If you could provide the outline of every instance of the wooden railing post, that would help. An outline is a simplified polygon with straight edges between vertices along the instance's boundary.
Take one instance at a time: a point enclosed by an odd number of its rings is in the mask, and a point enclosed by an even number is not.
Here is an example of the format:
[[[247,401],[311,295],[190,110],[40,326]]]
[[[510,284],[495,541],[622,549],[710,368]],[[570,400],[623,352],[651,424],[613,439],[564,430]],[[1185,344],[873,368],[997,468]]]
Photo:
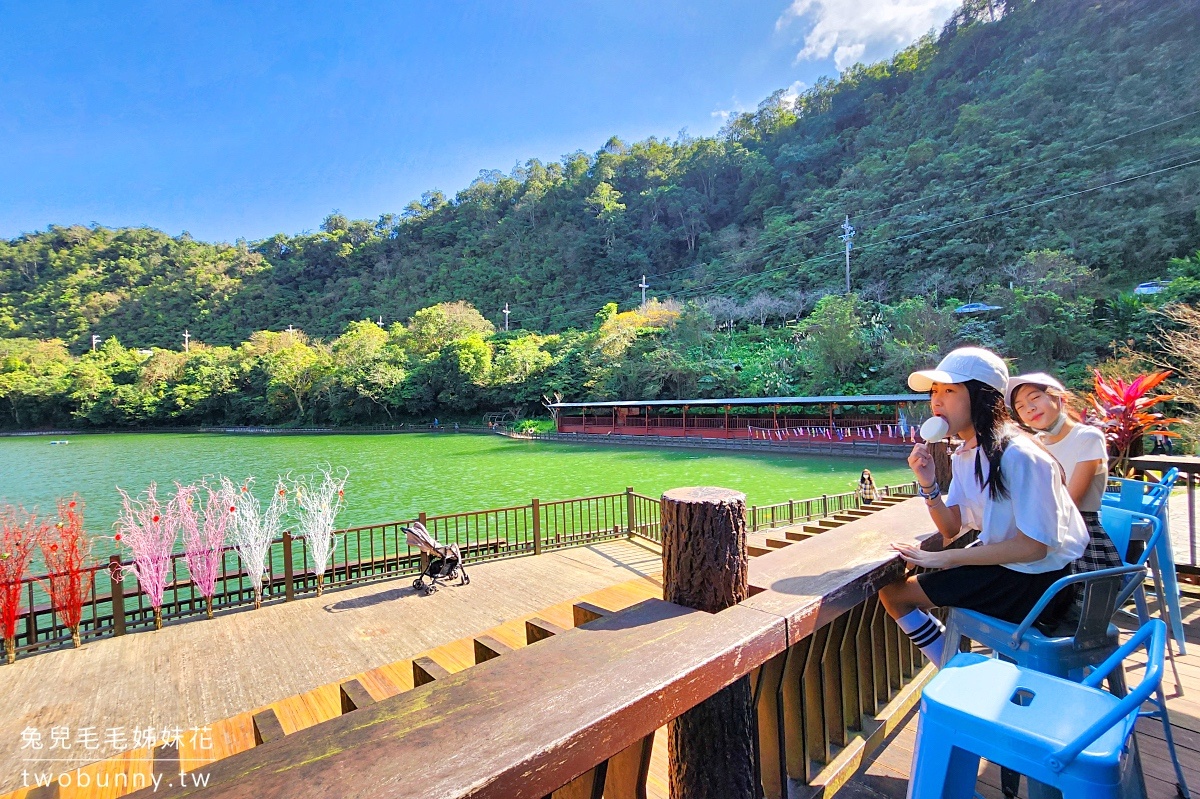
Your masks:
[[[828,516],[829,512],[828,495],[823,493],[822,498],[822,516]]]
[[[419,554],[420,570],[421,574],[425,573],[429,565],[429,556],[422,552]],[[426,512],[423,511],[418,513],[418,520],[422,527],[427,527],[428,517]]]
[[[294,575],[292,537],[289,531],[285,530],[283,533],[283,561],[284,573],[285,601],[292,601],[294,598]]]
[[[634,490],[632,486],[627,486],[626,491],[627,534],[631,535],[637,530],[636,517],[636,502],[634,494]]]
[[[119,555],[111,555],[109,568],[111,591],[111,602],[113,617],[113,635],[124,635],[126,631],[125,618],[124,587],[120,579],[122,563]]]
[[[746,543],[746,506],[744,493],[720,488],[680,488],[663,493],[661,503],[665,601],[713,613],[735,605],[748,597],[748,567]],[[759,795],[754,753],[754,721],[750,681],[745,675],[669,723],[668,746],[668,768],[671,799],[697,799],[710,796],[756,799]]]
[[[531,502],[532,524],[532,530],[534,550],[534,555],[540,555],[542,551],[541,520],[540,517],[540,500],[534,497]]]

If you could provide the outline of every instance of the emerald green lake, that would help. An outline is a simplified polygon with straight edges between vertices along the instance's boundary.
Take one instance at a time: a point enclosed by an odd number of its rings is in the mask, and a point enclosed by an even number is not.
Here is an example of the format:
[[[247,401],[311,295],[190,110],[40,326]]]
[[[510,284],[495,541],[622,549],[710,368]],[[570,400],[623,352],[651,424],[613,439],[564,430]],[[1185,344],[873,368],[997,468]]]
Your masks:
[[[160,487],[160,499],[170,497],[173,481],[190,482],[222,473],[237,481],[254,475],[259,497],[267,498],[277,474],[311,472],[323,464],[349,469],[345,509],[336,521],[339,527],[359,526],[415,517],[422,510],[432,515],[527,503],[533,497],[550,500],[619,492],[632,485],[639,493],[656,496],[668,488],[690,485],[715,485],[741,490],[756,505],[852,490],[862,468],[871,468],[878,486],[911,481],[911,473],[903,461],[663,448],[595,446],[514,440],[494,435],[445,434],[342,435],[100,434],[68,436],[69,444],[51,445],[63,436],[0,437],[0,500],[53,513],[56,499],[78,491],[85,501],[87,530],[97,535],[109,535],[119,509],[118,485],[134,495],[154,480]]]

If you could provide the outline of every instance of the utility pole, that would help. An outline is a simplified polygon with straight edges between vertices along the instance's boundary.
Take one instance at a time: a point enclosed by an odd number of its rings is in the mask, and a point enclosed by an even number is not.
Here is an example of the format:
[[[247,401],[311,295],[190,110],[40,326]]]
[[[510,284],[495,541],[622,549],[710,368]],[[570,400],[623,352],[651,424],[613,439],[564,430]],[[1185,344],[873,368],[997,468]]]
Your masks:
[[[185,329],[183,336],[185,347],[185,353],[190,352],[190,335],[189,330]]]
[[[91,337],[91,348],[92,352],[96,352],[97,344],[100,342],[101,338],[99,335],[93,334]]]
[[[288,328],[286,332],[288,333],[291,338],[294,338],[294,328],[292,324],[289,324]]]
[[[844,241],[845,245],[846,290],[847,295],[851,292],[850,255],[852,247],[852,240],[856,233],[854,227],[850,225],[848,214],[847,214],[842,228],[844,232],[840,238]]]
[[[646,304],[646,291],[649,286],[646,279],[646,275],[643,275],[639,287],[641,290],[641,303],[644,308]]]
[[[383,326],[382,316],[380,315],[377,322],[378,326],[382,328]]]
[[[509,305],[506,301],[503,311],[505,318],[504,328],[505,332],[509,332],[509,316],[510,312]]]

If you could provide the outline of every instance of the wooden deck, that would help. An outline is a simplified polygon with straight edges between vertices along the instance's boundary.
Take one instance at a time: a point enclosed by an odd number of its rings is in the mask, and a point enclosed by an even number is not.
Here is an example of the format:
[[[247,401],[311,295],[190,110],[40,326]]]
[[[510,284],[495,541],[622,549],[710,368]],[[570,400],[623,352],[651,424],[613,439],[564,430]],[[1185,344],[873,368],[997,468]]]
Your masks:
[[[1175,658],[1184,691],[1181,696],[1168,663],[1164,683],[1176,746],[1192,795],[1200,795],[1200,594],[1189,588],[1182,602],[1189,655]],[[906,795],[917,725],[917,715],[915,709],[902,725],[876,754],[837,795],[839,799],[903,799]],[[1177,796],[1173,768],[1164,742],[1160,721],[1143,719],[1138,724],[1138,741],[1150,799],[1172,799]],[[982,770],[977,790],[986,799],[1001,799],[999,768],[987,763]],[[1131,684],[1140,678],[1134,666],[1130,675]],[[1026,782],[1022,781],[1022,796],[1026,795]]]
[[[451,585],[431,596],[417,596],[407,579],[382,582],[246,611],[90,643],[80,649],[45,653],[4,668],[0,691],[0,740],[10,742],[0,750],[0,792],[13,792],[13,799],[27,795],[23,771],[60,774],[80,768],[93,775],[107,775],[108,789],[73,786],[59,791],[59,796],[117,797],[129,791],[116,775],[145,779],[154,769],[153,751],[135,744],[135,729],[180,730],[179,759],[186,770],[254,746],[253,714],[270,707],[286,734],[341,714],[339,684],[356,677],[373,699],[379,700],[414,687],[413,657],[426,656],[451,673],[475,664],[473,638],[484,633],[511,647],[525,646],[525,620],[538,615],[561,627],[573,627],[572,604],[581,598],[613,611],[661,594],[661,556],[657,548],[636,538],[472,566],[470,586]],[[69,729],[70,751],[50,746],[53,727]],[[42,749],[28,747],[22,733],[29,728],[40,732]],[[124,745],[110,743],[108,729],[123,731]],[[89,748],[87,727],[97,738]]]

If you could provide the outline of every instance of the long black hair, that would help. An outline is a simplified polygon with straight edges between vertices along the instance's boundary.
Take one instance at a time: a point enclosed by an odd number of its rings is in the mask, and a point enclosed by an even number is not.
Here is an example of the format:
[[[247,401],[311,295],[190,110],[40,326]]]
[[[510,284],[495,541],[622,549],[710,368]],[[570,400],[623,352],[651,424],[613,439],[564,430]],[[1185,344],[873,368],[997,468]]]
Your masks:
[[[969,380],[964,383],[969,396],[971,421],[975,431],[978,445],[975,462],[975,476],[980,487],[986,489],[991,500],[1009,497],[1001,469],[1001,458],[1011,439],[1011,430],[1008,425],[1009,417],[1002,392],[979,380]],[[987,458],[989,466],[989,473],[985,481],[980,456]]]

